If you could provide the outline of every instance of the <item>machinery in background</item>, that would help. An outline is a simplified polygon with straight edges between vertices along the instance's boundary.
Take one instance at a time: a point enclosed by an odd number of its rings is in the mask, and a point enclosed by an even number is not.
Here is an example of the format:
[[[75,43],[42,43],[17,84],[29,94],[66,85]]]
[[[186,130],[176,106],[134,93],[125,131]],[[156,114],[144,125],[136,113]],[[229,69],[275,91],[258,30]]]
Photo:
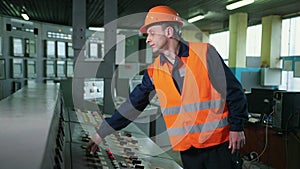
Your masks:
[[[300,127],[300,104],[298,103],[300,99],[300,92],[282,91],[283,90],[269,89],[256,88],[251,90],[251,93],[246,94],[248,102],[248,110],[250,114],[249,122],[261,122],[270,125],[275,129],[282,131],[288,131],[292,129]]]
[[[246,94],[248,103],[248,110],[250,114],[249,122],[255,123],[260,122],[265,123],[272,124],[272,118],[274,101],[273,96],[275,91],[278,91],[274,89],[255,88],[251,88],[251,93],[248,93]]]
[[[300,97],[300,92],[275,91],[277,92],[274,92],[274,102],[275,100],[273,119],[272,127],[276,128],[281,130],[288,131],[295,128],[299,128],[300,126],[300,103],[299,105]]]

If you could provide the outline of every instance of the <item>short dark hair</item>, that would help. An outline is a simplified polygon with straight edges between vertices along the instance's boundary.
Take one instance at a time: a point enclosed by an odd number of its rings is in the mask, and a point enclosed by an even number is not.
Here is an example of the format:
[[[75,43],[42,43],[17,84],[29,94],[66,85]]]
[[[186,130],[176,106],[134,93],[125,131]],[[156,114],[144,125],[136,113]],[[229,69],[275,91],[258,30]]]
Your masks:
[[[181,29],[179,23],[175,22],[169,22],[165,21],[167,22],[159,22],[148,25],[147,28],[148,28],[155,25],[159,25],[163,26],[164,29],[168,27],[169,26],[173,28],[174,32],[174,38],[177,38],[175,39],[180,40],[181,38]]]
[[[174,38],[177,38],[175,39],[180,40],[181,38],[181,30],[180,25],[176,22],[165,22],[161,25],[163,25],[165,29],[166,28],[169,26],[173,28],[174,32]]]

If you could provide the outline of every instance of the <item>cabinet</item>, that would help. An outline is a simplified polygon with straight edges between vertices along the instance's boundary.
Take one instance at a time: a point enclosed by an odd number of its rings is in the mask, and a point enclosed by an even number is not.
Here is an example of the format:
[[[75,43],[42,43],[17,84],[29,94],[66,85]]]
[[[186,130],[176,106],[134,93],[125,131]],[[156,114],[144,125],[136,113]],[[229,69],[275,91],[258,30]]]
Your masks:
[[[4,17],[0,17],[0,82],[2,89],[0,93],[0,99],[7,97],[27,85],[31,85],[32,82],[44,83],[51,82],[49,83],[60,81],[61,79],[72,78],[74,74],[73,71],[74,63],[74,55],[72,43],[72,27],[38,22],[19,20],[19,19]]]

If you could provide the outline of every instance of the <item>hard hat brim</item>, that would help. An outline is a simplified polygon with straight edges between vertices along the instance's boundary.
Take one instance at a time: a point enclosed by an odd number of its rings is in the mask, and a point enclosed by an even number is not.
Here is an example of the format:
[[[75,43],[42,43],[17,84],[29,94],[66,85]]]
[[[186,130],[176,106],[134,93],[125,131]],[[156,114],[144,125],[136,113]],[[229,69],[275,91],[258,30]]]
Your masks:
[[[139,29],[142,34],[148,33],[147,32],[147,25],[143,25],[143,26],[139,28],[141,29]]]
[[[175,23],[172,21],[159,21],[161,22],[157,22],[146,25],[141,26],[140,29],[139,29],[142,34],[148,33],[147,32],[148,27],[155,25],[161,24],[164,23],[173,23],[171,22]],[[181,22],[174,22],[178,24],[179,24],[180,28],[183,26],[183,22],[179,21]]]

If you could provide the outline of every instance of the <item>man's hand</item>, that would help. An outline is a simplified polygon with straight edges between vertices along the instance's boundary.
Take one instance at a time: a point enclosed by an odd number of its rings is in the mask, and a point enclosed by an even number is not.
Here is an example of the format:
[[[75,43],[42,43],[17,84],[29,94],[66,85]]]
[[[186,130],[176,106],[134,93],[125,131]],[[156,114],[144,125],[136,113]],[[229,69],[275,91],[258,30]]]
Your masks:
[[[233,149],[231,151],[232,155],[236,150],[238,150],[244,146],[245,142],[245,136],[243,131],[230,131],[229,136],[229,149]]]
[[[87,152],[91,152],[89,153],[93,154],[98,151],[100,151],[99,146],[103,140],[100,136],[96,133],[90,140],[87,146]]]

